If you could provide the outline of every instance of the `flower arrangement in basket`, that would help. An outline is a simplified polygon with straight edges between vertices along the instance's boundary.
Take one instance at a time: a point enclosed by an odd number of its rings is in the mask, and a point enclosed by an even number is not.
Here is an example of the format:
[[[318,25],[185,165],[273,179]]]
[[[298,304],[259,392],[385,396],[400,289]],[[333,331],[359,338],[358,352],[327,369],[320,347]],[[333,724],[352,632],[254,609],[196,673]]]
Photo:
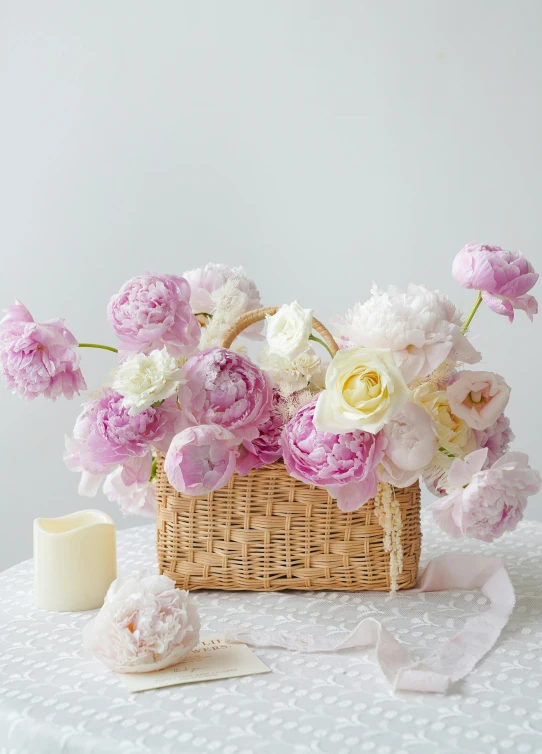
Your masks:
[[[10,307],[0,325],[0,367],[8,388],[25,398],[72,396],[85,389],[78,348],[95,346],[119,353],[119,363],[108,384],[85,404],[66,443],[65,463],[71,471],[81,472],[80,494],[94,496],[99,488],[126,513],[157,516],[157,546],[160,569],[184,588],[263,589],[398,589],[414,585],[421,545],[419,478],[438,499],[430,506],[439,525],[453,537],[465,536],[490,541],[517,527],[529,497],[540,490],[540,474],[530,468],[526,454],[508,451],[513,435],[504,412],[511,392],[501,375],[470,368],[482,358],[467,338],[467,330],[481,301],[513,322],[515,309],[523,309],[532,320],[538,306],[529,292],[539,278],[523,255],[492,246],[467,244],[454,259],[453,275],[461,285],[479,291],[473,309],[465,320],[448,297],[419,285],[371,291],[370,299],[333,320],[335,337],[298,302],[275,308],[261,308],[259,290],[241,269],[212,264],[179,276],[147,274],[130,279],[109,302],[108,319],[120,342],[119,348],[79,342],[60,319],[37,324],[22,303]],[[255,361],[237,336],[264,342]]]

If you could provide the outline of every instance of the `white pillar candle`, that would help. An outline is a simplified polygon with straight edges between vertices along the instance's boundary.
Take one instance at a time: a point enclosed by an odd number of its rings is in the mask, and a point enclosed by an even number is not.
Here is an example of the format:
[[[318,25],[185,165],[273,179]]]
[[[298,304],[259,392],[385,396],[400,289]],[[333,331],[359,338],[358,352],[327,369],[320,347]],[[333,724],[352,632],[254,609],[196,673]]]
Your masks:
[[[116,535],[114,521],[106,514],[97,510],[85,510],[61,517],[49,519],[39,518],[34,520],[34,595],[36,608],[57,612],[90,610],[101,607],[108,588],[116,576]]]

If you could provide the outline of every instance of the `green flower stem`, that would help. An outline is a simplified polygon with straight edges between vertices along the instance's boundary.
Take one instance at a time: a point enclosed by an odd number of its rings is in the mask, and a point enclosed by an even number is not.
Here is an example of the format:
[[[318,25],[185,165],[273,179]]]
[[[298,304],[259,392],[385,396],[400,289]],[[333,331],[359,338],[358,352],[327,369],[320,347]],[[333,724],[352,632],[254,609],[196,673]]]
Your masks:
[[[333,359],[333,354],[327,344],[321,339],[317,337],[312,334],[309,335],[309,340],[311,340],[318,343],[324,347],[328,352]]]
[[[199,312],[194,315],[195,316],[204,316],[210,319],[214,318],[213,317],[213,315],[209,313],[205,312]]]
[[[465,321],[461,329],[462,334],[466,333],[475,314],[477,310],[482,302],[482,293],[483,292],[479,291],[475,303]]]
[[[80,343],[79,342],[78,347],[85,348],[94,348],[107,350],[116,353],[118,353],[118,349],[108,346],[99,344],[89,343]]]

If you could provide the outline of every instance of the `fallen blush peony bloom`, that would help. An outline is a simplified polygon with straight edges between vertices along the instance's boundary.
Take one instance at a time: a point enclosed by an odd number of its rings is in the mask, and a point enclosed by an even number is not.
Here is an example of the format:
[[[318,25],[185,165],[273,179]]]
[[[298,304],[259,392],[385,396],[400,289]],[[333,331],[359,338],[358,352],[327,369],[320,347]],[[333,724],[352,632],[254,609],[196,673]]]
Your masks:
[[[142,573],[125,578],[118,578],[111,584],[102,607],[95,619],[85,626],[83,633],[83,644],[85,649],[94,655],[111,670],[118,673],[138,673],[155,671],[177,664],[199,641],[200,623],[196,607],[188,592],[175,588],[175,582],[164,575],[151,575]]]

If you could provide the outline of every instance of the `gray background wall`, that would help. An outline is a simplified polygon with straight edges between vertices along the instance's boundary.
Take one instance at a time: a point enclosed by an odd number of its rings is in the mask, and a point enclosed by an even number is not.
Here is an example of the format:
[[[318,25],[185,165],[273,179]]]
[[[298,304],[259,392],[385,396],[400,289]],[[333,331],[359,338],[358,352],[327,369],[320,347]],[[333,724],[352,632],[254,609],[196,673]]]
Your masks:
[[[179,273],[210,260],[242,265],[258,281],[265,304],[276,304],[298,298],[325,320],[367,295],[371,284],[422,282],[447,292],[466,310],[474,298],[451,279],[452,257],[467,240],[487,241],[522,250],[541,270],[542,108],[540,98],[542,71],[542,4],[536,0],[421,0],[401,1],[293,0],[166,1],[0,0],[0,302],[5,306],[18,296],[39,320],[61,315],[81,341],[115,342],[104,316],[108,299],[126,279],[147,269]],[[76,401],[24,403],[1,389],[1,491],[0,568],[31,556],[31,520],[94,505],[115,514],[120,527],[142,523],[142,519],[122,519],[102,495],[93,502],[77,497],[77,478],[62,463],[63,433],[70,432],[79,407]],[[542,468],[540,436],[540,385],[542,317],[532,326],[521,312],[512,328],[505,319],[481,309],[471,331],[485,356],[483,366],[503,374],[514,389],[508,411],[518,438],[514,446],[530,453],[533,466]],[[85,351],[83,367],[89,386],[97,387],[115,363],[113,354]],[[531,500],[528,515],[542,520],[542,498]]]

